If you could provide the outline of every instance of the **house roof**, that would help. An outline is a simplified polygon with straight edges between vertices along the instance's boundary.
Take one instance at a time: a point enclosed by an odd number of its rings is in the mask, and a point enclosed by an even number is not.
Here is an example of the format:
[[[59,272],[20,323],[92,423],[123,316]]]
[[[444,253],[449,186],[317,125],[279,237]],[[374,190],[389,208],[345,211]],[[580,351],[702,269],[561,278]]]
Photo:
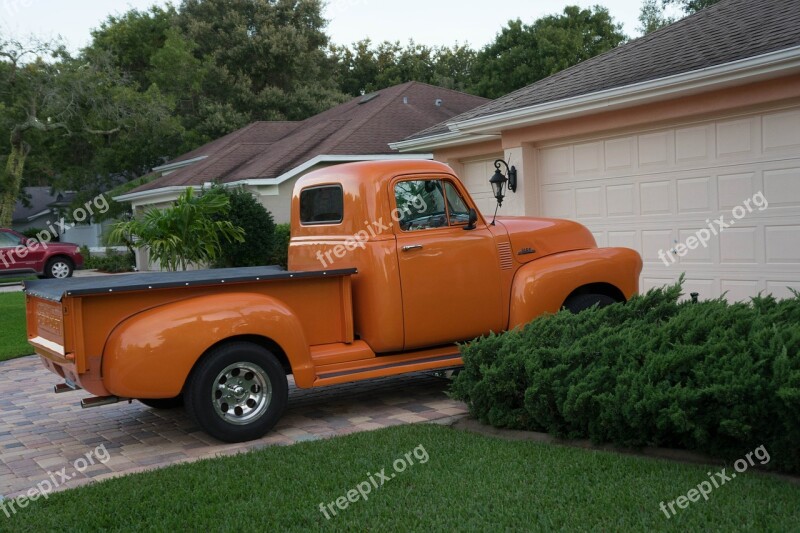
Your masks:
[[[800,45],[800,2],[796,0],[771,0],[763,2],[750,0],[723,0],[717,4],[650,34],[627,43],[603,54],[587,60],[512,93],[410,136],[409,140],[433,136],[451,131],[448,125],[612,89],[673,76],[737,61]]]
[[[197,186],[213,181],[232,183],[247,180],[276,178],[321,155],[362,155],[397,154],[389,147],[389,143],[402,140],[410,134],[457,115],[487,102],[486,99],[418,82],[409,82],[354,99],[301,122],[257,122],[179,157],[169,164],[199,160],[135,189],[127,194],[133,194],[173,187]]]
[[[27,206],[21,201],[17,201],[13,215],[13,223],[19,224],[31,222],[40,216],[43,216],[50,213],[54,204],[58,203],[71,202],[75,195],[74,193],[67,193],[54,195],[51,187],[28,187],[23,190],[28,198]]]

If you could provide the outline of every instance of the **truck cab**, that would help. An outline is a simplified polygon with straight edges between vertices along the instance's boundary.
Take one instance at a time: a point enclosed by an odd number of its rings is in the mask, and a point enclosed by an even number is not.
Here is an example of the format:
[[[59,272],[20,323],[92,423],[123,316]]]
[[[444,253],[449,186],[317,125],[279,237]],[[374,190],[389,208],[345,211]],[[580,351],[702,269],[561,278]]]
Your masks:
[[[289,256],[289,270],[303,271],[324,268],[355,268],[359,273],[352,277],[356,334],[378,353],[409,350],[471,340],[479,336],[524,325],[537,316],[572,305],[578,296],[593,295],[596,303],[624,301],[637,292],[641,260],[636,252],[626,249],[598,249],[593,236],[585,227],[571,221],[499,216],[493,224],[480,214],[468,192],[449,166],[431,161],[388,161],[335,166],[304,177],[298,183],[293,196],[292,235]]]

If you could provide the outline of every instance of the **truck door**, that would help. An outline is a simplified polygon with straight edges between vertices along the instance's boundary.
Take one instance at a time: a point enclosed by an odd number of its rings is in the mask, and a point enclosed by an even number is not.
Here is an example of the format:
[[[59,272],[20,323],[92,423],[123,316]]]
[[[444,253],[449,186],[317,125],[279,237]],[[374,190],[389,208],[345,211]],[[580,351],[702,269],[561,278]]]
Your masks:
[[[494,238],[484,223],[480,221],[475,229],[465,230],[469,220],[469,205],[465,200],[466,196],[454,180],[447,178],[412,178],[395,181],[392,186],[397,250],[401,280],[406,350],[469,340],[492,331],[499,332],[502,328],[502,298],[498,259]]]

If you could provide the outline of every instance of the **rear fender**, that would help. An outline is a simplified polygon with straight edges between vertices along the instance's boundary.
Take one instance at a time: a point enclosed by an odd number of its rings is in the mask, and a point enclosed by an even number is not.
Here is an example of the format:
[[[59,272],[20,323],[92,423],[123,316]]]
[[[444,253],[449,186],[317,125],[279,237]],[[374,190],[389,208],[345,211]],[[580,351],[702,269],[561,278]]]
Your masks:
[[[638,253],[626,248],[598,248],[561,253],[539,259],[520,268],[515,275],[511,293],[509,330],[524,325],[545,313],[555,313],[559,311],[570,294],[584,286],[597,283],[606,283],[618,288],[627,301],[638,292],[642,261]]]
[[[180,394],[191,371],[201,356],[217,343],[234,337],[255,336],[269,339],[281,347],[289,361],[298,387],[310,387],[315,378],[309,350],[301,324],[287,306],[277,299],[264,295],[249,293],[232,293],[192,298],[151,309],[131,317],[115,328],[105,346],[103,360],[103,381],[110,394],[126,398],[171,398]]]

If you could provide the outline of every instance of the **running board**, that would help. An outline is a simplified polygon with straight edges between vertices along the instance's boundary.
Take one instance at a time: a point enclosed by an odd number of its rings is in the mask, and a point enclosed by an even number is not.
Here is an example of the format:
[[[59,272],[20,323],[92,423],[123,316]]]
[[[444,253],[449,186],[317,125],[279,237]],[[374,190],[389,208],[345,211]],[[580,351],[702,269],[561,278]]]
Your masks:
[[[68,382],[65,383],[54,385],[54,394],[61,394],[75,391],[81,389],[81,387],[72,384]]]
[[[464,366],[458,347],[448,347],[423,351],[416,354],[403,354],[395,356],[378,356],[367,361],[358,361],[351,365],[330,365],[331,368],[317,368],[317,379],[312,387],[318,387],[416,372],[456,368]]]
[[[81,407],[84,409],[103,406],[108,405],[115,404],[123,400],[119,397],[113,396],[107,396],[105,397],[94,397],[86,398],[81,400]]]

